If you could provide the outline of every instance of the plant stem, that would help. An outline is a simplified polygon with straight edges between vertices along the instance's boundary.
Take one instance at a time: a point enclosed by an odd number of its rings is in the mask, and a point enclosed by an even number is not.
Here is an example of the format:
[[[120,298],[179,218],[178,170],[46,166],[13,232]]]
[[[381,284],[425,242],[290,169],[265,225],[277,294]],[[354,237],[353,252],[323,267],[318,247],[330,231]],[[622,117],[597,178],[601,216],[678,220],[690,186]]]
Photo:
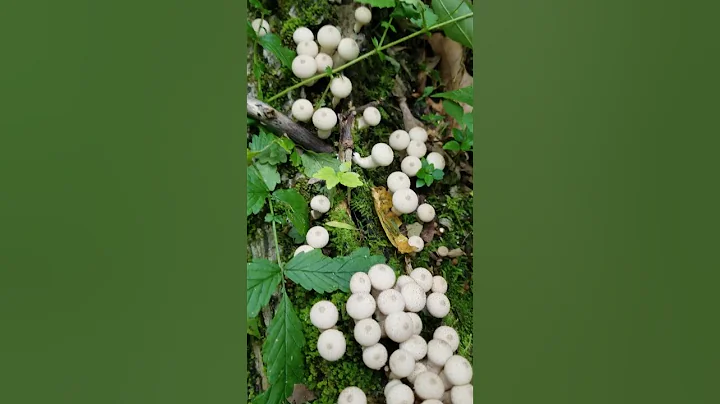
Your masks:
[[[276,224],[274,218],[275,217],[274,212],[272,200],[271,198],[268,198],[269,208],[270,208],[270,212],[273,218],[272,222],[272,226],[273,234],[276,250],[276,256],[279,267],[283,270],[283,264],[281,260],[280,253],[278,238],[276,230]],[[283,277],[283,286],[285,281],[284,276]]]
[[[386,26],[382,36],[379,42],[379,44],[381,47],[383,43],[387,33],[392,23],[393,19],[393,17],[392,16],[388,22],[388,25]]]
[[[452,19],[415,32],[407,36],[372,50],[347,63],[332,70],[331,74],[337,73],[357,63],[374,55],[379,51],[381,51],[397,45],[403,42],[450,24],[472,17],[474,13],[470,13],[465,15],[458,17]],[[328,73],[323,73],[300,82],[288,88],[268,99],[267,102],[271,102],[293,90],[320,79],[328,76]]]

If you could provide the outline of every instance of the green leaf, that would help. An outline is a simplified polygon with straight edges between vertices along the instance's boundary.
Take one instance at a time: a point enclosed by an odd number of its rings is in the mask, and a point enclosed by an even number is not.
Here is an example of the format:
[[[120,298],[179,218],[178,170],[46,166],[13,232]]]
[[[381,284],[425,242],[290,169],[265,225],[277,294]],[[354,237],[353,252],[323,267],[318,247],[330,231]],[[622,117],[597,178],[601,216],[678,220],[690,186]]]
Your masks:
[[[291,153],[294,151],[295,145],[293,141],[287,137],[283,136],[278,138],[277,142],[286,152]]]
[[[464,114],[462,123],[466,126],[466,135],[472,138],[474,120],[473,115],[472,113]]]
[[[292,62],[296,55],[295,51],[287,48],[282,45],[280,37],[271,33],[269,33],[257,39],[261,46],[276,56],[285,67],[292,68]]]
[[[342,172],[349,172],[351,168],[351,163],[349,162],[343,162],[345,163],[341,163],[337,171]]]
[[[247,264],[247,317],[252,318],[256,317],[262,308],[267,305],[272,295],[276,290],[282,279],[282,272],[280,267],[275,263],[263,258],[258,258]]]
[[[432,0],[432,9],[438,17],[438,23],[444,22],[472,13],[472,10],[465,0]],[[473,34],[473,17],[469,17],[444,27],[444,31],[448,37],[471,49],[473,48],[472,40]]]
[[[299,167],[302,163],[301,156],[296,152],[298,151],[293,151],[290,156],[290,158],[291,162],[294,167]]]
[[[266,374],[271,387],[266,391],[267,397],[261,400],[269,404],[287,404],[287,397],[291,396],[295,384],[303,382],[304,359],[302,349],[305,344],[305,340],[302,330],[303,325],[297,315],[284,289],[277,310],[268,328],[266,337],[262,350],[262,355],[267,369]]]
[[[255,157],[259,163],[275,165],[286,162],[288,152],[280,146],[278,138],[270,133],[260,130],[260,134],[253,136],[253,137],[249,146],[251,151],[257,152]]]
[[[401,67],[400,63],[394,58],[390,56],[385,55],[385,59],[397,70],[399,70]]]
[[[248,43],[251,43],[257,36],[257,34],[253,28],[252,25],[251,21],[248,20],[247,23],[247,35]]]
[[[356,230],[356,229],[353,225],[342,222],[336,221],[329,221],[325,223],[325,226],[327,226],[345,229],[350,230]]]
[[[356,3],[366,4],[377,8],[390,8],[395,7],[396,3],[395,4],[395,0],[355,0]]]
[[[431,175],[424,177],[424,181],[425,185],[429,187],[429,186],[433,184],[434,180],[433,176]]]
[[[417,178],[416,183],[416,187],[422,187],[426,184],[425,183],[421,178]]]
[[[442,180],[444,176],[444,172],[443,171],[439,169],[435,169],[432,174],[432,177],[436,180]]]
[[[464,133],[464,132],[457,128],[453,128],[452,130],[453,138],[459,142],[463,142],[464,141],[466,137]]]
[[[455,151],[459,151],[460,149],[460,144],[456,141],[452,140],[454,141],[450,141],[443,145],[443,149],[448,150]]]
[[[289,207],[290,211],[289,219],[300,235],[305,235],[309,229],[309,211],[308,202],[296,189],[280,189],[275,191],[272,195],[275,200],[285,203]]]
[[[429,96],[435,89],[433,86],[426,86],[424,90],[422,95],[421,98],[425,98]]]
[[[474,95],[473,94],[473,85],[467,87],[461,88],[453,91],[440,93],[434,95],[434,97],[444,98],[461,103],[469,104],[469,106],[473,106]]]
[[[278,183],[279,184],[281,179],[276,167],[268,164],[261,164],[259,163],[254,165],[258,169],[260,178],[263,180],[269,191],[273,191]]]
[[[329,167],[323,167],[311,177],[326,181],[326,188],[331,189],[339,183],[339,179],[338,175],[335,170]]]
[[[423,18],[421,17],[411,19],[410,21],[417,26],[421,28],[429,27],[435,25],[439,18],[427,5],[423,4],[424,11],[423,11],[425,23],[423,26]]]
[[[382,61],[386,60],[385,59],[385,56],[383,52],[379,49],[380,47],[379,40],[378,42],[377,38],[373,37],[372,40],[372,42],[376,51],[376,53],[381,60]]]
[[[339,169],[340,163],[336,156],[330,153],[317,153],[309,151],[305,151],[301,156],[302,163],[304,168],[303,172],[308,177],[313,177],[314,174],[324,167],[330,167],[335,171]]]
[[[249,335],[253,336],[257,338],[261,338],[259,328],[259,324],[258,319],[259,318],[256,317],[247,319],[247,335]]]
[[[341,172],[336,175],[340,183],[345,186],[351,188],[357,187],[363,185],[362,181],[360,179],[359,174],[351,172]]]
[[[444,109],[446,113],[456,120],[456,121],[461,122],[463,118],[464,112],[463,108],[457,103],[453,101],[449,100],[444,100],[442,104]]]
[[[292,258],[285,266],[285,275],[294,282],[309,290],[313,290],[319,293],[327,293],[340,290],[348,293],[350,279],[355,272],[367,272],[372,265],[385,262],[384,256],[376,255],[371,255],[368,248],[364,247],[356,250],[347,256],[332,258],[323,255],[321,250],[316,249]]]
[[[265,204],[265,200],[269,195],[269,191],[265,183],[259,175],[258,170],[254,166],[250,166],[247,171],[247,216],[259,213]]]

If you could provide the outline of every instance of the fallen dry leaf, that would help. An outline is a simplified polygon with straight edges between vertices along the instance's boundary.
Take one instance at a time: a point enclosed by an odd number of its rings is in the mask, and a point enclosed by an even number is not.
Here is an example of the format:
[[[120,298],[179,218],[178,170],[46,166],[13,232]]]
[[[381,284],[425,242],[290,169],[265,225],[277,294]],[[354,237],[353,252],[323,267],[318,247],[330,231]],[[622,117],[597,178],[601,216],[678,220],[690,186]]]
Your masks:
[[[440,76],[446,91],[451,91],[470,86],[473,84],[473,77],[469,74],[465,68],[464,59],[464,50],[462,45],[455,41],[446,37],[440,33],[434,33],[428,41],[434,52],[441,57],[439,65]],[[460,103],[466,113],[472,112],[473,108],[465,103]],[[430,106],[437,111],[438,107],[437,103]]]
[[[400,227],[402,223],[401,219],[392,212],[392,195],[383,187],[372,187],[372,194],[376,212],[383,228],[389,240],[400,252],[405,254],[414,252],[414,249],[408,243],[408,238],[400,232]]]
[[[295,384],[294,387],[293,392],[291,396],[286,399],[293,404],[303,404],[313,400],[317,398],[314,392],[310,390],[303,384]]]
[[[420,235],[426,245],[432,242],[437,230],[437,224],[433,221],[434,222],[426,223]]]

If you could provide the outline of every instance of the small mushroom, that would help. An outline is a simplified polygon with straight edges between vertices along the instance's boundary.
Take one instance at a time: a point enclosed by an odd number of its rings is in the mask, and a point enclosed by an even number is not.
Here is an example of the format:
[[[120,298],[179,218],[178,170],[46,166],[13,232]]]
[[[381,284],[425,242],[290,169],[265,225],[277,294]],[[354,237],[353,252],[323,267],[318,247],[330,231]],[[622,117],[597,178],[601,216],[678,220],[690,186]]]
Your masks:
[[[358,152],[354,152],[353,155],[353,162],[357,165],[365,169],[370,169],[377,168],[378,166],[376,162],[372,159],[372,156],[362,157],[361,156]]]
[[[371,126],[376,126],[380,123],[381,119],[381,115],[378,109],[374,107],[368,107],[363,111],[363,115],[358,120],[358,129],[362,129]]]
[[[309,78],[313,76],[317,73],[317,64],[315,60],[314,56],[304,55],[297,55],[293,60],[291,67],[293,74],[297,77],[301,79],[305,79]]]
[[[401,291],[403,286],[404,286],[408,283],[414,283],[415,281],[407,275],[402,274],[398,277],[394,287],[396,290]]]
[[[371,318],[367,318],[359,321],[355,324],[354,331],[354,338],[361,346],[368,347],[375,345],[381,340],[381,329],[379,323]]]
[[[390,134],[389,139],[389,144],[394,150],[398,151],[402,151],[407,149],[410,143],[410,138],[408,132],[401,130],[396,130]]]
[[[346,303],[346,311],[350,317],[356,320],[360,320],[370,318],[375,311],[376,307],[375,299],[368,293],[353,293],[348,299]]]
[[[313,32],[309,29],[305,27],[299,27],[294,31],[293,36],[293,40],[296,45],[302,42],[307,41],[314,41],[314,36]]]
[[[406,341],[413,335],[413,325],[412,320],[404,311],[388,314],[384,322],[384,328],[388,338],[399,343]]]
[[[251,25],[253,29],[257,34],[257,35],[261,37],[265,35],[270,32],[270,28],[269,24],[266,20],[262,19],[256,19],[252,21]]]
[[[433,364],[437,369],[439,374],[439,372],[442,368],[450,357],[453,356],[453,351],[451,347],[448,343],[443,340],[437,339],[432,339],[428,344],[427,358],[429,363]]]
[[[314,41],[304,41],[297,44],[296,51],[297,55],[305,55],[310,56],[314,58],[319,54],[319,49],[317,43]]]
[[[330,135],[332,130],[336,125],[338,120],[337,115],[332,109],[326,107],[322,107],[315,111],[312,118],[313,123],[318,130],[318,137],[322,139],[327,139]]]
[[[342,38],[338,44],[337,48],[337,52],[340,57],[345,61],[351,61],[357,58],[359,55],[360,50],[355,40],[351,38]]]
[[[318,30],[317,35],[317,41],[321,48],[321,52],[330,55],[334,53],[338,45],[341,40],[341,34],[339,30],[335,26],[329,25],[325,25]]]
[[[315,303],[312,307],[310,313],[310,319],[312,324],[316,327],[321,330],[329,329],[335,326],[339,317],[339,313],[337,307],[332,302],[325,300]]]
[[[308,122],[311,120],[314,111],[312,103],[308,100],[303,98],[299,98],[293,102],[292,106],[291,111],[292,116],[297,120],[303,122]]]
[[[412,312],[416,313],[422,311],[426,304],[426,295],[424,289],[418,284],[414,282],[407,284],[403,286],[400,293],[404,302],[406,311]]]
[[[390,389],[386,397],[386,404],[413,404],[415,399],[413,391],[410,387],[404,384],[399,384]]]
[[[394,158],[393,151],[390,146],[384,143],[378,143],[373,146],[371,152],[371,156],[377,165],[382,167],[389,166],[392,162]]]
[[[301,245],[295,250],[293,256],[297,256],[298,254],[308,252],[314,250],[314,249],[312,246],[308,245]]]
[[[451,389],[454,385],[448,380],[443,370],[438,375],[440,378],[442,380],[445,391],[447,391]]]
[[[424,246],[424,242],[422,238],[418,236],[413,236],[408,238],[408,244],[414,248],[415,252],[419,252],[423,250]]]
[[[380,370],[387,362],[388,358],[388,354],[387,350],[384,345],[378,343],[374,345],[366,348],[364,348],[362,356],[363,357],[363,361],[368,368],[375,370]]]
[[[432,287],[433,281],[433,276],[431,272],[427,269],[423,267],[417,267],[412,270],[409,276],[419,285],[423,288],[421,289],[426,293],[430,291]]]
[[[442,381],[438,375],[434,373],[425,371],[425,372],[420,374],[416,377],[414,385],[415,393],[420,399],[439,399],[443,396],[445,389]]]
[[[418,157],[414,156],[406,156],[401,163],[401,169],[404,173],[410,177],[415,177],[420,169],[422,168],[422,162]]]
[[[411,185],[410,178],[404,173],[400,171],[395,171],[388,176],[387,180],[388,192],[394,193],[402,189],[409,189]]]
[[[325,72],[326,68],[332,68],[334,65],[332,58],[328,55],[324,53],[318,53],[315,57],[317,68],[317,74],[321,74]]]
[[[444,325],[439,327],[434,331],[433,335],[433,339],[437,339],[446,341],[451,347],[453,352],[457,351],[459,344],[459,336],[457,332],[454,328]]]
[[[392,197],[393,207],[399,212],[403,214],[408,214],[413,212],[417,209],[418,203],[418,196],[413,190],[409,189],[401,189],[394,193]]]
[[[427,141],[428,137],[427,131],[423,128],[419,126],[415,126],[417,127],[411,128],[408,132],[411,141],[418,141],[424,143]]]
[[[333,95],[332,105],[334,107],[339,103],[341,99],[348,97],[352,90],[352,82],[346,76],[342,75],[332,79],[330,85],[330,90]]]
[[[404,350],[410,353],[414,359],[414,360],[419,361],[425,357],[427,353],[427,343],[424,338],[419,335],[412,335],[409,339],[401,343],[400,343],[399,347]]]
[[[323,248],[328,244],[329,240],[329,233],[324,227],[320,226],[315,226],[310,229],[306,235],[306,244],[314,248]]]
[[[370,9],[366,7],[362,6],[356,9],[354,15],[355,19],[355,23],[353,29],[355,33],[359,32],[363,26],[369,24],[372,18],[372,13]]]
[[[392,388],[397,386],[403,384],[401,380],[395,379],[391,379],[386,385],[384,389],[384,394],[386,397],[388,393]]]
[[[436,251],[439,256],[444,257],[448,255],[449,251],[449,249],[445,246],[442,246],[438,247],[437,251]]]
[[[429,360],[425,360],[424,362],[423,360],[424,365],[427,367],[427,371],[434,373],[439,375],[440,374],[442,370],[442,366],[435,364]]]
[[[435,169],[443,170],[445,168],[446,164],[445,160],[442,154],[441,154],[437,152],[430,152],[426,157],[427,162],[433,165]]]
[[[352,294],[359,293],[371,293],[371,282],[369,277],[367,273],[361,272],[356,272],[351,276],[350,283],[350,290]]]
[[[390,288],[385,290],[380,293],[377,299],[377,307],[382,314],[388,315],[392,313],[401,312],[405,309],[405,302],[401,293],[394,289]]]
[[[430,400],[425,400],[420,403],[421,404],[443,404],[443,402],[437,399],[428,399]]]
[[[424,142],[416,140],[411,140],[406,150],[407,155],[417,157],[419,158],[424,157],[427,151],[427,147]]]
[[[422,332],[423,324],[422,326],[422,321],[420,317],[417,313],[410,312],[406,314],[411,318],[413,326],[413,335],[418,335]]]
[[[310,204],[311,209],[318,212],[323,214],[328,212],[330,208],[330,201],[326,196],[322,195],[316,195],[311,199]]]
[[[448,286],[447,281],[441,276],[437,275],[433,277],[433,282],[431,290],[433,292],[439,293],[443,293],[443,294],[447,292]]]
[[[395,351],[390,355],[389,360],[389,366],[392,373],[402,379],[410,375],[414,369],[415,365],[415,360],[410,352],[408,352],[401,348]]]
[[[414,384],[416,377],[420,374],[427,371],[427,367],[423,364],[419,362],[416,362],[415,365],[413,372],[408,376],[407,377],[407,378],[409,382]]]
[[[451,404],[473,404],[473,386],[469,384],[461,386],[454,386],[450,391]]]
[[[427,223],[433,221],[436,213],[434,208],[430,204],[424,203],[417,207],[417,216],[420,221]]]
[[[472,381],[473,371],[472,366],[467,359],[459,355],[452,355],[446,362],[443,369],[443,372],[450,383],[456,386],[468,384]]]
[[[367,397],[363,391],[359,388],[355,386],[350,386],[342,390],[338,398],[338,404],[367,404]]]
[[[396,277],[395,273],[391,267],[385,264],[375,264],[369,269],[368,274],[370,280],[372,284],[372,287],[380,291],[392,288],[395,283]]]
[[[317,346],[318,352],[322,358],[328,361],[337,361],[343,356],[346,351],[346,342],[343,333],[335,329],[327,329],[321,333],[318,339]]]
[[[450,309],[450,304],[449,300],[445,294],[434,292],[428,295],[426,304],[429,314],[437,318],[444,318],[449,313]]]

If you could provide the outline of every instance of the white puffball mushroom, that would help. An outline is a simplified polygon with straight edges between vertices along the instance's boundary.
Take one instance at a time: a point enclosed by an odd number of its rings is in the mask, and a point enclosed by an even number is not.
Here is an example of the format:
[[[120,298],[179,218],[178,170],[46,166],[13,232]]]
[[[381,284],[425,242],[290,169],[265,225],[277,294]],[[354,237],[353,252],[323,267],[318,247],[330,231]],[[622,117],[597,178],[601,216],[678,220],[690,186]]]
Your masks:
[[[414,283],[415,281],[407,275],[402,274],[398,277],[394,287],[396,290],[401,291],[404,286],[409,283]]]
[[[433,339],[443,340],[448,343],[451,347],[453,352],[457,351],[459,344],[459,336],[457,332],[454,328],[444,325],[437,328],[436,329],[433,334]]]
[[[413,190],[409,189],[401,189],[394,193],[392,197],[393,207],[399,212],[403,214],[408,214],[413,212],[417,209],[418,203],[418,199],[417,195]]]
[[[329,233],[324,227],[320,226],[315,226],[310,229],[306,235],[306,244],[314,248],[323,248],[328,244],[329,240]]]
[[[411,141],[414,140],[424,143],[427,141],[428,137],[427,131],[424,128],[417,126],[413,128],[411,128],[408,132]]]
[[[415,400],[415,397],[412,389],[408,386],[404,384],[400,384],[395,386],[389,390],[386,396],[386,404],[413,404]]]
[[[386,363],[388,358],[388,354],[387,350],[384,345],[378,343],[374,345],[363,349],[363,361],[368,368],[375,370],[380,370]]]
[[[301,245],[295,250],[293,256],[297,256],[298,254],[308,252],[314,250],[314,247],[313,247],[309,245]]]
[[[391,267],[385,264],[375,264],[369,269],[368,274],[370,280],[373,288],[379,291],[386,290],[392,288],[395,283],[396,277],[395,273]]]
[[[375,107],[367,107],[363,112],[363,117],[368,126],[377,126],[381,121],[381,114],[379,110]]]
[[[416,176],[418,171],[422,168],[422,162],[418,157],[414,156],[406,156],[401,163],[401,171],[410,177]]]
[[[318,53],[315,57],[317,68],[317,73],[320,74],[324,73],[327,67],[333,68],[334,64],[332,58],[328,55],[324,53]]]
[[[337,48],[337,52],[342,59],[346,61],[351,61],[357,58],[359,55],[360,50],[355,40],[351,38],[342,38],[338,44]]]
[[[409,135],[406,131],[402,130],[396,130],[390,134],[389,139],[389,144],[394,150],[399,151],[406,150],[410,143]]]
[[[299,55],[305,55],[310,56],[314,58],[319,54],[319,49],[317,43],[313,41],[303,41],[298,44],[296,48],[296,53]]]
[[[348,299],[346,303],[346,311],[350,317],[356,320],[360,320],[370,318],[376,310],[376,302],[370,293],[353,293]]]
[[[310,319],[312,324],[316,327],[321,330],[329,329],[335,326],[339,317],[339,313],[337,307],[332,302],[325,300],[315,303],[312,307],[310,313]]]
[[[354,15],[355,19],[355,23],[353,29],[355,33],[359,32],[363,26],[369,24],[372,19],[372,13],[370,9],[366,7],[362,6],[356,9]]]
[[[413,283],[409,283],[403,286],[400,293],[405,304],[405,310],[407,311],[416,313],[421,311],[425,308],[426,302],[426,295],[422,287],[418,284],[414,282]]]
[[[408,238],[408,244],[414,248],[415,252],[419,252],[423,250],[424,246],[424,242],[421,237],[417,236],[412,236]]]
[[[410,312],[406,314],[411,318],[411,319],[413,326],[413,335],[419,335],[422,331],[423,326],[422,325],[422,321],[420,317],[417,313]]]
[[[423,361],[423,362],[427,369],[427,371],[434,373],[439,375],[440,374],[442,370],[442,366],[440,365],[435,364],[428,360]]]
[[[445,294],[434,292],[427,296],[426,306],[428,311],[431,316],[438,318],[444,318],[449,313],[450,309],[450,304],[449,300]]]
[[[401,343],[409,339],[413,334],[413,324],[411,319],[405,312],[397,312],[389,314],[383,323],[385,331],[388,337],[395,342]]]
[[[335,106],[340,102],[340,100],[349,96],[352,90],[352,82],[346,76],[342,75],[332,79],[330,85],[330,90],[333,95],[332,105]]]
[[[438,375],[442,381],[444,386],[444,388],[446,391],[450,390],[453,386],[453,384],[448,380],[443,371],[441,371]]]
[[[442,276],[438,275],[437,275],[433,277],[433,282],[432,286],[431,291],[437,293],[443,293],[443,294],[447,292],[448,286],[447,282]]]
[[[451,347],[448,343],[443,340],[437,339],[433,339],[428,342],[428,349],[427,354],[428,362],[434,365],[437,369],[440,371],[450,357],[453,356],[453,351]]]
[[[428,399],[430,400],[425,400],[420,403],[422,404],[443,404],[443,402],[437,399]]]
[[[364,392],[359,388],[355,386],[350,386],[343,389],[339,395],[338,400],[338,404],[367,404],[367,398]]]
[[[454,386],[450,391],[451,404],[473,404],[473,386],[470,384],[460,386]]]
[[[293,40],[296,45],[306,41],[314,41],[314,35],[312,31],[306,27],[299,27],[294,31],[293,36]]]
[[[401,312],[405,309],[405,302],[401,293],[394,289],[390,288],[383,291],[378,295],[377,300],[377,307],[382,314],[388,315],[392,313]]]
[[[430,152],[426,157],[427,162],[433,165],[435,169],[443,170],[445,168],[446,164],[445,160],[442,154],[441,154],[437,152]]]
[[[341,32],[335,26],[329,25],[325,25],[318,30],[317,35],[317,41],[321,48],[321,52],[329,55],[333,54],[338,45],[341,40]]]
[[[416,377],[420,374],[427,371],[427,369],[425,365],[419,362],[416,362],[415,366],[413,371],[407,378],[409,382],[414,384]]]
[[[389,366],[392,373],[402,379],[410,375],[414,369],[415,365],[415,360],[412,355],[412,354],[406,351],[401,348],[395,351],[390,355],[389,360]]]
[[[372,156],[363,157],[362,158],[358,152],[354,152],[353,155],[353,162],[357,165],[365,169],[370,169],[378,167],[377,163],[372,159]]]
[[[384,390],[384,394],[386,397],[388,393],[392,388],[397,386],[403,384],[401,380],[397,379],[391,379],[385,386]]]
[[[434,373],[425,371],[425,372],[420,374],[416,377],[414,385],[415,393],[420,399],[441,399],[445,391],[444,384],[438,375]]]
[[[322,358],[328,361],[337,361],[343,356],[346,350],[346,342],[343,333],[335,329],[327,329],[320,334],[317,344],[317,348],[319,353]]]
[[[407,155],[416,157],[420,158],[426,155],[427,150],[427,146],[423,142],[416,140],[411,140],[406,150]]]
[[[429,292],[431,290],[433,282],[433,276],[431,272],[427,269],[423,267],[417,267],[412,270],[409,276],[421,287],[425,293]]]
[[[437,251],[436,251],[439,256],[444,257],[448,255],[449,253],[449,249],[445,246],[442,246],[438,247]]]
[[[262,19],[254,19],[251,24],[254,31],[255,32],[261,37],[269,33],[270,32],[270,28],[269,24],[266,20]]]
[[[388,166],[393,162],[394,156],[392,148],[388,145],[384,143],[378,143],[373,146],[371,153],[371,158],[375,161],[377,165],[383,167]]]
[[[427,223],[433,221],[435,217],[436,213],[434,208],[430,204],[424,203],[417,207],[417,216],[420,221]]]
[[[312,120],[314,125],[318,130],[318,137],[322,139],[326,139],[329,137],[332,130],[336,125],[338,120],[337,115],[332,109],[326,107],[322,107],[313,113]]]
[[[443,370],[443,372],[450,383],[456,386],[468,384],[472,381],[473,371],[472,366],[467,359],[459,355],[454,355],[446,361]]]
[[[367,318],[359,321],[355,324],[354,331],[354,338],[361,346],[368,347],[375,345],[381,340],[381,329],[379,323],[371,318]]]
[[[367,273],[361,272],[356,272],[351,276],[350,283],[350,290],[352,294],[359,293],[370,293],[372,285],[369,277]]]
[[[427,353],[427,343],[424,338],[419,335],[412,335],[409,339],[399,344],[399,348],[404,350],[410,353],[414,359],[414,360],[419,361],[425,357]]]
[[[311,209],[321,213],[325,213],[329,211],[330,207],[330,201],[326,196],[322,195],[316,195],[311,199],[310,203]]]
[[[312,103],[308,100],[303,98],[299,98],[293,102],[291,109],[291,113],[294,118],[299,121],[304,122],[309,122],[313,116],[314,110]]]
[[[313,76],[317,73],[317,64],[315,60],[314,56],[304,55],[297,55],[293,60],[291,67],[293,74],[297,77],[301,79],[305,79],[309,78]]]
[[[388,176],[387,181],[388,190],[390,193],[394,193],[402,189],[409,189],[411,185],[410,178],[404,173],[400,171],[397,171],[392,173]]]

